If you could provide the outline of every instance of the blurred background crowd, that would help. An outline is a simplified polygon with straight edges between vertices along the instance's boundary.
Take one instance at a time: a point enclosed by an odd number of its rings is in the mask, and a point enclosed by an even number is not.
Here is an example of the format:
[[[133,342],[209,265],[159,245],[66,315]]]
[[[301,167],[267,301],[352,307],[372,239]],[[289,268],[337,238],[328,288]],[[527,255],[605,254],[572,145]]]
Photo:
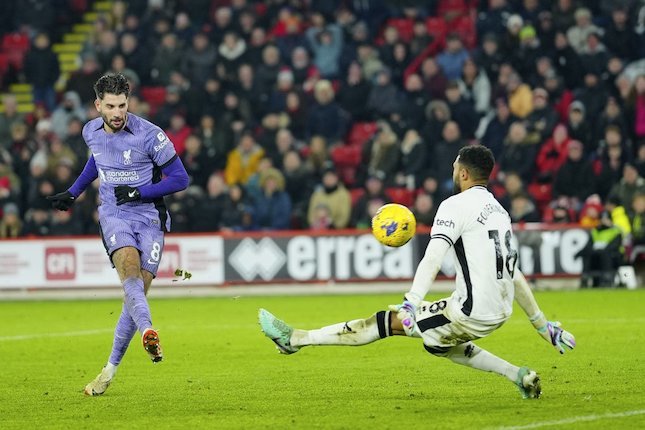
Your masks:
[[[640,0],[437,0],[417,1],[353,0],[143,0],[96,2],[89,0],[4,0],[0,6],[0,85],[4,94],[0,116],[0,237],[96,234],[96,188],[86,191],[70,212],[51,211],[45,196],[68,189],[89,157],[80,132],[85,122],[97,116],[92,85],[104,72],[122,72],[131,83],[130,111],[160,125],[172,140],[192,179],[189,189],[165,199],[173,217],[173,232],[365,228],[378,206],[393,201],[412,207],[420,225],[431,225],[438,204],[452,193],[452,163],[461,146],[480,143],[494,151],[497,161],[491,188],[516,222],[578,223],[592,228],[602,224],[603,214],[637,243],[645,238],[645,4]],[[99,4],[70,69],[61,67],[68,32]],[[32,106],[22,110],[16,84],[29,84]]]

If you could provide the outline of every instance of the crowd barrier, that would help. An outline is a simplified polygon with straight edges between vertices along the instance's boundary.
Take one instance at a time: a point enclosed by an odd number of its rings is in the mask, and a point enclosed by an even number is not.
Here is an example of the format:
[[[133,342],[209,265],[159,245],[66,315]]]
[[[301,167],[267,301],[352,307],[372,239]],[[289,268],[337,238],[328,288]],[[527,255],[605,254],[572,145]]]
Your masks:
[[[388,248],[379,244],[368,230],[339,230],[322,232],[306,231],[293,231],[216,234],[167,234],[155,286],[171,286],[178,281],[190,282],[192,286],[206,286],[267,285],[279,283],[346,282],[410,280],[429,240],[429,231],[420,230],[410,243],[400,248]],[[113,287],[119,284],[117,274],[112,268],[99,237],[59,237],[6,240],[0,241],[0,289],[90,288]],[[569,277],[579,275],[582,269],[582,260],[575,255],[589,240],[588,232],[576,225],[526,224],[515,228],[514,247],[519,253],[518,265],[528,277]],[[442,267],[441,276],[454,276],[452,257],[448,255]],[[187,271],[191,279],[185,279]]]

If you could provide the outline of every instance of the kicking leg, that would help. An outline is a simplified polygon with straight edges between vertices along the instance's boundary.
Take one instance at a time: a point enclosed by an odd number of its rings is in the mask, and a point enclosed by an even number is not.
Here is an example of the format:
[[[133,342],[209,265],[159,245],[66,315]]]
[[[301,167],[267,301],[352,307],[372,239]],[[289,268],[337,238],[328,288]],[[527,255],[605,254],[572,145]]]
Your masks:
[[[357,346],[364,345],[394,335],[405,335],[400,321],[390,311],[380,311],[365,319],[358,319],[335,324],[312,330],[302,330],[293,328],[264,309],[259,310],[259,321],[264,334],[275,342],[280,352],[286,354],[291,354],[296,352],[302,347],[310,345],[334,345]]]
[[[505,377],[517,385],[524,398],[535,398],[539,397],[541,390],[539,378],[536,372],[524,367],[520,368],[500,358],[477,346],[471,342],[467,342],[450,348],[432,347],[425,345],[426,350],[434,355],[445,357],[455,363],[484,371],[496,373]]]

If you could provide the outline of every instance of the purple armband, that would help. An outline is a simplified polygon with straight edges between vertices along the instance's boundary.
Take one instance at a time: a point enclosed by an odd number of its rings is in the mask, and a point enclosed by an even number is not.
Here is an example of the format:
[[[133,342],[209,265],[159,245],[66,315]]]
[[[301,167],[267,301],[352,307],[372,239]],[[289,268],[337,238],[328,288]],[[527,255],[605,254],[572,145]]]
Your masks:
[[[145,200],[154,199],[180,191],[186,188],[189,182],[189,177],[180,159],[176,156],[171,161],[164,166],[162,166],[162,173],[166,176],[162,180],[156,183],[145,185],[138,188],[142,199]]]
[[[88,160],[83,170],[79,176],[73,184],[68,190],[74,197],[77,197],[84,192],[87,187],[98,177],[98,173],[93,155],[88,159]]]

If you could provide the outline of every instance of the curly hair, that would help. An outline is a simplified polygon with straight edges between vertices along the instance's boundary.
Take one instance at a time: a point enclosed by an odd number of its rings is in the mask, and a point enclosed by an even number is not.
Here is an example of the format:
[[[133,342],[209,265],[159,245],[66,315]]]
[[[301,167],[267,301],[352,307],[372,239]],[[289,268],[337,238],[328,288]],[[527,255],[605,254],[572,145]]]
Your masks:
[[[120,73],[115,74],[107,74],[100,77],[94,85],[94,90],[97,98],[102,100],[106,94],[112,94],[116,95],[125,94],[126,97],[129,97],[130,89],[129,84],[126,77]]]
[[[487,147],[480,145],[469,145],[460,149],[459,154],[459,163],[468,169],[475,180],[487,181],[494,167],[495,162],[493,154]]]

